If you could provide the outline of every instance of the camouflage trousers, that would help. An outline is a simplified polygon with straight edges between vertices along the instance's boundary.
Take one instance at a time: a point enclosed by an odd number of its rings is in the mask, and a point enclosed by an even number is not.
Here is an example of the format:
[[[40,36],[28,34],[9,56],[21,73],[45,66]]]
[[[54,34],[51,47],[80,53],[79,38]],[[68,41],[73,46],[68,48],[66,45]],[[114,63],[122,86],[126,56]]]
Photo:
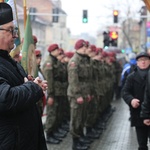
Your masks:
[[[67,98],[69,99],[71,112],[70,117],[71,115],[70,120],[70,133],[72,134],[73,138],[78,138],[83,135],[83,130],[85,122],[86,117],[85,108],[86,104],[86,100],[85,99],[83,104],[78,104],[76,100],[76,98],[72,97]]]
[[[54,102],[53,105],[49,106],[48,104],[46,105],[47,109],[46,107],[47,111],[47,116],[46,120],[45,129],[46,133],[50,133],[56,130],[56,124],[57,110],[58,104],[56,100],[54,98]]]
[[[89,102],[87,102],[86,110],[87,116],[85,124],[86,127],[93,127],[93,126],[96,122],[98,110],[98,100],[96,96],[93,97],[95,98],[91,98],[93,99]]]

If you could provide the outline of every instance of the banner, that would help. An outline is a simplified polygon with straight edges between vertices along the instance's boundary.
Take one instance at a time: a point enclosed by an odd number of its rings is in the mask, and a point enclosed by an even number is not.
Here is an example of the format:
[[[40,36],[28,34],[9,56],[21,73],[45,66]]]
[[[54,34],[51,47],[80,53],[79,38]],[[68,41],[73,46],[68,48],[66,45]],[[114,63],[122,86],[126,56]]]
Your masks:
[[[35,52],[34,42],[32,34],[32,31],[30,19],[30,14],[29,16],[28,14],[27,19],[26,25],[24,38],[23,42],[22,51],[22,55],[21,64],[26,72],[28,74],[32,75],[34,77],[38,76],[37,75],[37,66]]]

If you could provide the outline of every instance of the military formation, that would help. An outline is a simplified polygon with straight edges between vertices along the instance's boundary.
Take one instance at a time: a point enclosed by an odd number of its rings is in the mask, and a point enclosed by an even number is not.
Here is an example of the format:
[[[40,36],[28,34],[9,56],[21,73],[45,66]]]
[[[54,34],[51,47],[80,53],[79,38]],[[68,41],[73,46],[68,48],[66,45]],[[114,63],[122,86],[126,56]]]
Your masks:
[[[48,83],[47,96],[46,112],[47,116],[45,126],[46,138],[47,144],[59,144],[67,134],[68,131],[70,131],[72,138],[72,150],[86,150],[89,148],[92,141],[99,138],[105,126],[104,122],[106,121],[109,115],[112,111],[111,107],[111,103],[113,99],[115,94],[115,90],[118,84],[118,77],[121,73],[121,67],[116,60],[116,54],[113,52],[106,52],[85,40],[79,39],[75,44],[74,49],[75,47],[75,52],[66,52],[56,44],[51,44],[48,48],[49,53],[43,64],[42,69],[44,76]]]

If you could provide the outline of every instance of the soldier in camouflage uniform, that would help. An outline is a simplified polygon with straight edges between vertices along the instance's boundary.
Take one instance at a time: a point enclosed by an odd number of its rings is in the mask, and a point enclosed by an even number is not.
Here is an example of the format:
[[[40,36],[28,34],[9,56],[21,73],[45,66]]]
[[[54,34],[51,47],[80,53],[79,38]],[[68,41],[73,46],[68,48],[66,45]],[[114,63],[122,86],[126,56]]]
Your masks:
[[[67,73],[67,67],[64,62],[63,60],[65,56],[64,52],[62,48],[60,48],[60,53],[57,57],[58,61],[58,65],[56,69],[57,77],[55,81],[55,89],[56,87],[55,91],[57,91],[55,95],[56,95],[55,97],[57,100],[58,104],[57,117],[58,115],[57,119],[58,127],[59,132],[66,134],[69,129],[69,123],[68,125],[66,124],[67,122],[66,123],[65,112],[67,110],[65,110],[67,103],[68,105],[67,101],[66,97],[67,97],[68,78]],[[69,110],[69,105],[68,108]]]
[[[104,59],[103,64],[103,69],[105,77],[104,76],[103,83],[102,82],[104,89],[104,95],[102,103],[102,109],[103,115],[106,115],[107,113],[107,111],[105,110],[109,109],[110,99],[110,91],[112,87],[112,82],[113,82],[111,78],[112,78],[111,73],[109,72],[111,72],[108,62],[109,62],[108,53],[103,51],[102,55],[103,57],[103,61]],[[104,119],[106,120],[106,116]]]
[[[87,87],[90,93],[90,99],[92,99],[87,102],[86,110],[87,116],[85,124],[86,130],[86,137],[90,138],[91,139],[95,139],[99,138],[100,132],[99,133],[97,129],[97,131],[93,128],[95,123],[96,123],[96,117],[97,103],[97,99],[95,89],[96,88],[98,87],[95,87],[95,82],[93,80],[94,76],[93,76],[94,74],[93,69],[94,71],[93,66],[93,62],[92,58],[96,55],[96,46],[94,45],[90,45],[88,42],[86,53],[87,56],[85,60],[85,66],[87,67],[89,79],[88,82],[89,83],[88,87]]]
[[[88,76],[86,68],[84,62],[85,53],[86,49],[86,44],[84,40],[82,39],[81,39],[76,42],[75,47],[76,51],[74,55],[70,60],[68,64],[68,81],[69,83],[67,92],[68,98],[70,102],[71,112],[70,131],[72,135],[73,141],[73,147],[72,145],[73,150],[87,150],[88,148],[86,145],[79,140],[82,135],[83,137],[83,129],[85,121],[85,117],[84,110],[85,104],[87,100],[87,97],[89,94],[86,89],[87,85],[87,80]]]
[[[54,78],[55,80],[57,77],[57,73],[55,73],[55,71],[57,67],[57,61],[58,61],[56,57],[60,54],[59,48],[57,44],[53,44],[49,46],[48,50],[49,54],[44,63],[43,68],[43,72],[45,77],[48,82],[47,99],[47,116],[46,121],[45,128],[47,139],[46,139],[48,143],[56,144],[60,143],[61,140],[59,140],[59,135],[54,135],[54,133],[57,129],[57,108],[58,104],[55,97],[57,91],[55,91],[55,86],[54,88],[55,82]]]
[[[40,66],[42,57],[41,51],[36,49],[35,51],[36,61],[38,69],[38,73],[37,71],[39,77],[43,80],[45,80],[45,78]],[[43,111],[46,104],[46,95],[44,95],[44,97],[40,99],[41,100],[37,103],[38,109],[39,110],[41,117],[43,115]]]
[[[115,82],[114,83],[114,98],[117,100],[121,98],[121,88],[120,83],[121,77],[122,67],[118,60],[116,59],[116,55],[113,51],[111,54],[110,52],[110,59],[112,60],[112,64],[114,67]]]
[[[68,63],[73,56],[74,54],[74,52],[65,52],[65,56],[61,61],[63,65],[62,68],[63,66],[64,71],[66,78],[65,76],[66,81],[65,81],[67,85],[65,88],[65,94],[66,96],[64,98],[64,112],[63,110],[64,114],[64,124],[65,122],[64,126],[65,130],[67,130],[68,132],[69,128],[70,116],[70,106],[67,95],[68,81],[68,74],[67,69]]]
[[[113,73],[114,71],[113,66],[111,60],[109,56],[109,53],[106,53],[104,57],[104,61],[105,59],[104,63],[105,77],[106,84],[107,83],[105,95],[105,99],[104,102],[105,100],[104,107],[104,112],[106,115],[105,120],[107,121],[110,116],[112,113],[111,103],[113,99],[113,94],[114,90],[113,90],[115,78],[115,75]]]
[[[104,95],[103,90],[102,83],[104,76],[104,74],[101,61],[100,60],[101,58],[100,51],[97,47],[96,51],[96,55],[92,57],[92,63],[93,71],[93,75],[94,95],[96,104],[95,111],[95,115],[94,128],[100,135],[102,132],[102,128],[101,123],[102,123],[100,119],[101,115],[101,111],[102,99]]]

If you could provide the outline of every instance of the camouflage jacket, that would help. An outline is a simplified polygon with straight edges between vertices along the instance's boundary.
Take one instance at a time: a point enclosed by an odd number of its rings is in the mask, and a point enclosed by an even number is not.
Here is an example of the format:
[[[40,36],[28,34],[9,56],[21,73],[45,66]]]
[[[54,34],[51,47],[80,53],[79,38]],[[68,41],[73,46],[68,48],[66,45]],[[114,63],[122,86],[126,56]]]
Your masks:
[[[87,95],[90,95],[90,91],[89,84],[90,80],[89,73],[89,66],[91,65],[86,64],[85,61],[85,56],[81,55],[82,54],[75,53],[73,57],[71,59],[68,64],[68,80],[69,86],[68,84],[67,94],[68,96],[77,98],[82,97],[87,97]]]

